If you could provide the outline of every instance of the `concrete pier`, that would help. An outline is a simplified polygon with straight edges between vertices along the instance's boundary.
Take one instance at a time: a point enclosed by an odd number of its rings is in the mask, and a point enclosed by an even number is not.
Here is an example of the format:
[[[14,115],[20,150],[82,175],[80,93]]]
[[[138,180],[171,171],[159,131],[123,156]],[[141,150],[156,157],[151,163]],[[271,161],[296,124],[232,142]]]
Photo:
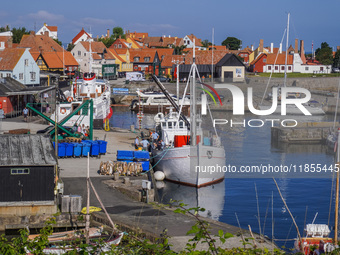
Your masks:
[[[331,131],[333,131],[333,122],[307,122],[305,123],[300,123],[295,127],[271,127],[271,138],[272,142],[283,143],[324,143]]]

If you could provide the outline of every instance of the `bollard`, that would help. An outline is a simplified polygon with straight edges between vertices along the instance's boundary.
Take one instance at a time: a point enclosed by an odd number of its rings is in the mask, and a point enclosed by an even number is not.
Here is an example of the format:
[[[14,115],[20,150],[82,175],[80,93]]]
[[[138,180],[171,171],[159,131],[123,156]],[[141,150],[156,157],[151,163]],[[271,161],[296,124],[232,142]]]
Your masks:
[[[119,172],[115,172],[113,175],[113,179],[116,181],[120,180],[119,179]]]

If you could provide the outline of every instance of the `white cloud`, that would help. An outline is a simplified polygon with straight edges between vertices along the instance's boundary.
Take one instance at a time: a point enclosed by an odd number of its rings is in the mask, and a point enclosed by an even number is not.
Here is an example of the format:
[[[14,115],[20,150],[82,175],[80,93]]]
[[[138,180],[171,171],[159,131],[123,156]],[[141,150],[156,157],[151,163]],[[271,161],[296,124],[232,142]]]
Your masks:
[[[48,23],[49,22],[61,22],[64,20],[64,16],[63,15],[55,14],[50,13],[44,10],[41,10],[36,13],[31,13],[26,16],[27,18],[32,19],[36,21],[44,23],[44,22]],[[52,23],[51,25],[53,25]]]

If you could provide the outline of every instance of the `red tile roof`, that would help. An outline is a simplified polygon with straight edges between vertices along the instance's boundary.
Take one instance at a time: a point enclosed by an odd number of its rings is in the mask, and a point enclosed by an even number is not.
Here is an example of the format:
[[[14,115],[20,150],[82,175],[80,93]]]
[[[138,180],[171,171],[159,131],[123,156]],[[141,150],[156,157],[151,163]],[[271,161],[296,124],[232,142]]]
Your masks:
[[[171,65],[174,65],[173,61],[179,61],[180,64],[183,63],[184,59],[185,58],[181,55],[166,55],[163,59],[161,63],[162,68],[171,67],[173,66]]]
[[[111,53],[115,58],[116,59],[117,59],[123,63],[127,62],[126,61],[118,55],[118,54],[115,49],[108,49],[109,53],[110,51]]]
[[[42,51],[45,52],[49,52],[53,51],[53,52],[57,51],[58,52],[63,51],[63,49],[58,43],[48,36],[44,35],[35,35],[29,34],[31,35],[23,35],[23,36],[18,47],[23,48],[30,48],[31,53],[32,52],[38,52]]]
[[[195,51],[195,57],[196,55],[195,61],[196,59],[196,64],[201,65],[206,65],[217,64],[225,55],[231,53],[226,49],[224,50],[219,50],[213,51],[213,55],[212,56],[212,51],[201,50],[199,51]],[[190,51],[185,57],[185,64],[192,64],[193,56],[193,51]]]
[[[25,51],[25,49],[21,48],[14,48],[16,49],[11,48],[7,48],[0,52],[0,70],[13,70],[22,56]]]
[[[49,30],[53,32],[57,32],[58,31],[58,27],[56,26],[46,26]]]
[[[102,53],[107,49],[105,45],[104,46],[103,42],[91,42],[91,49],[93,53]],[[86,41],[81,41],[83,42],[80,42],[87,51],[89,51],[90,48],[89,47],[90,43]]]
[[[134,62],[134,58],[139,56],[140,60],[139,62],[145,62],[144,58],[147,57],[151,58],[150,59],[150,61],[148,61],[148,63],[153,62],[156,55],[156,50],[158,49],[151,49],[148,48],[144,49],[130,49],[130,62]]]
[[[85,36],[86,34],[88,38],[92,38],[91,37],[84,29],[83,27],[82,29],[72,40],[72,44],[76,44],[75,43],[79,38],[85,34]]]

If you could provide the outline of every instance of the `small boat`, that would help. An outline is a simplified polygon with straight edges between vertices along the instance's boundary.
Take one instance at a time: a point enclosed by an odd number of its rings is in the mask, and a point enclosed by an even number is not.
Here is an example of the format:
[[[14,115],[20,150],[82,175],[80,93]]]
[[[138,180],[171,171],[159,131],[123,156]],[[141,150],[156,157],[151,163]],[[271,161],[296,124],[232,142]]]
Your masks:
[[[95,128],[103,128],[103,123],[111,117],[113,112],[111,108],[110,97],[110,86],[108,82],[109,81],[97,79],[95,73],[84,73],[84,79],[76,79],[73,84],[73,89],[70,91],[65,91],[64,93],[67,101],[56,105],[56,111],[50,116],[53,121],[55,118],[55,113],[57,113],[57,118],[58,122],[62,121],[64,118],[70,114],[80,105],[86,100],[93,99],[93,123]],[[79,113],[71,117],[63,126],[74,126],[74,124],[81,125],[90,126],[90,110],[84,110]]]
[[[170,103],[164,94],[164,93],[156,91],[152,91],[144,90],[144,91],[137,89],[136,94],[137,92],[137,99],[132,100],[130,107],[131,110],[136,112],[151,113],[155,113],[162,112],[164,113],[169,112],[169,107],[171,107]],[[190,98],[186,97],[181,98],[180,97],[178,101],[176,95],[170,94],[174,101],[179,105],[183,104],[183,110],[182,110],[184,114],[188,114],[188,111],[190,107]]]
[[[166,148],[162,150],[154,149],[152,153],[154,158],[154,167],[155,171],[163,171],[165,175],[165,179],[174,182],[199,188],[220,182],[224,179],[225,172],[223,171],[226,163],[225,151],[221,143],[220,139],[215,130],[215,134],[213,135],[207,132],[203,132],[201,115],[196,112],[197,105],[196,102],[196,73],[199,79],[200,79],[195,60],[195,51],[187,85],[190,85],[190,121],[179,111],[178,113],[170,112],[167,116],[162,113],[158,113],[155,118],[156,124],[156,130],[164,140]],[[202,96],[202,102],[207,102]],[[180,108],[175,105],[175,109]]]

